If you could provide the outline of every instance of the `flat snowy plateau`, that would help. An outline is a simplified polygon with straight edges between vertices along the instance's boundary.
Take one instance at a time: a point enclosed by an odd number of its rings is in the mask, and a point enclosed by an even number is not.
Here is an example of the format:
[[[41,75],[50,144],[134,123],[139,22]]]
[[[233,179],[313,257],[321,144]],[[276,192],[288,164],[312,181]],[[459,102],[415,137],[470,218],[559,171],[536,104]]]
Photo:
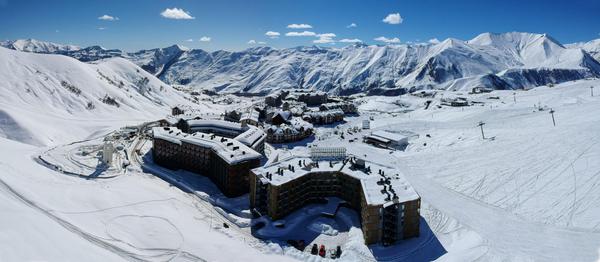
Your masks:
[[[442,90],[437,96],[464,96],[483,103],[461,108],[432,105],[426,110],[423,105],[426,99],[411,96],[358,98],[360,116],[347,118],[347,122],[334,128],[318,128],[314,145],[346,145],[350,153],[367,156],[400,169],[423,199],[422,216],[445,251],[437,259],[441,261],[599,261],[600,255],[600,80],[578,80],[549,87],[542,86],[526,91],[495,91],[491,93],[471,95]],[[243,231],[223,228],[222,223],[215,221],[209,205],[152,174],[131,168],[124,174],[104,179],[84,179],[67,175],[48,168],[37,161],[37,156],[53,147],[78,141],[98,138],[120,127],[160,119],[169,113],[169,106],[181,103],[195,106],[205,113],[219,113],[231,108],[223,105],[192,101],[188,94],[175,90],[125,59],[115,58],[87,64],[65,56],[24,53],[0,48],[0,231],[0,261],[114,261],[129,260],[160,261],[257,261],[320,260],[316,257],[274,244],[259,241]],[[404,151],[389,151],[334,136],[333,131],[357,126],[370,117],[372,130],[385,130],[410,135],[410,146]],[[381,247],[360,247],[361,243],[350,243],[343,260],[363,260],[366,248],[376,250]],[[419,261],[409,253],[395,257],[400,261]],[[287,150],[277,150],[282,154],[306,151],[302,146]],[[236,106],[242,107],[252,102],[242,98]],[[477,124],[484,121],[485,140]],[[590,86],[595,86],[596,96],[592,97]],[[551,108],[554,112],[556,127],[552,122]],[[353,235],[357,229],[351,228],[348,234]]]

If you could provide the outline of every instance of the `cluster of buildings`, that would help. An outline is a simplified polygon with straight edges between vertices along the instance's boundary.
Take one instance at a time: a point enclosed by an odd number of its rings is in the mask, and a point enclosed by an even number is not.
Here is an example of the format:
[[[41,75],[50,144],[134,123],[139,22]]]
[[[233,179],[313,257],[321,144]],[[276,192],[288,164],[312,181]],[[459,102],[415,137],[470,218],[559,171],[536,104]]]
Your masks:
[[[344,115],[359,113],[354,103],[333,98],[331,100],[328,96],[326,92],[314,91],[295,90],[293,91],[279,91],[270,95],[265,98],[265,105],[274,108],[281,107],[281,110],[288,112],[290,116],[298,116],[307,121],[316,125],[323,125],[343,121]],[[277,121],[282,122],[277,118],[274,123],[278,125]],[[311,110],[307,107],[313,107]],[[278,111],[273,113],[278,114]]]
[[[265,143],[287,143],[302,140],[314,134],[314,125],[323,125],[343,121],[346,114],[357,114],[357,108],[352,102],[341,99],[330,99],[324,92],[280,91],[265,97],[265,106],[238,112],[234,111],[226,112],[222,120],[216,120],[182,117],[186,110],[181,108],[173,108],[173,117],[163,121],[161,126],[153,128],[153,158],[155,163],[173,169],[182,169],[206,175],[215,183],[226,196],[235,197],[249,192],[251,211],[258,216],[267,216],[273,220],[279,220],[310,203],[320,203],[328,197],[337,197],[344,200],[344,205],[359,212],[365,243],[391,245],[402,239],[419,236],[420,217],[420,197],[396,169],[352,156],[347,156],[344,148],[311,148],[311,156],[292,156],[264,166],[260,166]],[[364,142],[387,148],[401,148],[408,144],[407,138],[399,134],[382,131],[376,131],[364,137]]]
[[[330,103],[322,104],[319,108],[320,111],[327,111],[340,109],[344,114],[358,114],[358,110],[355,104],[354,103],[344,102],[332,102]]]
[[[303,120],[307,121],[316,125],[325,125],[343,121],[345,113],[340,109],[333,109],[331,110],[321,111],[317,111],[309,112],[303,115]]]
[[[463,97],[446,97],[440,99],[441,104],[443,105],[455,107],[462,107],[469,106],[470,104],[467,98]]]
[[[280,106],[285,100],[292,101],[297,101],[302,102],[309,106],[318,106],[322,104],[327,103],[328,99],[327,93],[321,91],[305,90],[298,90],[288,91],[280,90],[269,95],[265,97],[265,104],[269,106],[276,107]]]
[[[360,214],[361,225],[366,244],[382,243],[384,245],[391,245],[402,239],[419,236],[420,202],[420,197],[398,171],[392,168],[353,157],[348,157],[336,160],[330,160],[296,156],[284,159],[278,162],[251,170],[250,179],[250,200],[252,211],[258,215],[266,215],[275,220],[281,219],[298,209],[310,203],[318,203],[326,197],[337,197],[343,199],[348,205]]]
[[[292,118],[289,122],[276,125],[271,125],[267,126],[264,130],[267,135],[267,142],[272,143],[286,143],[298,141],[302,140],[312,135],[314,131],[312,124],[306,122],[298,118]]]

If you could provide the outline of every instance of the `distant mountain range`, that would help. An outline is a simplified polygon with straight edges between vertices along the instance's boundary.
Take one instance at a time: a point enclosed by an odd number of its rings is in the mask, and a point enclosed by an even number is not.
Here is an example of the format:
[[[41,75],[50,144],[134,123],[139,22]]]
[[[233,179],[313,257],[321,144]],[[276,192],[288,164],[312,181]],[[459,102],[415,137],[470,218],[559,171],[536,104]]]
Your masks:
[[[484,87],[498,89],[517,89],[600,76],[600,39],[584,43],[563,45],[546,34],[512,32],[499,34],[485,33],[466,41],[451,38],[436,44],[390,45],[382,46],[358,44],[341,48],[305,47],[278,49],[267,47],[257,47],[238,52],[220,51],[209,52],[198,49],[187,49],[177,45],[129,53],[114,49],[108,50],[98,46],[83,48],[37,41],[32,39],[0,42],[3,47],[28,52],[61,54],[87,62],[113,57],[122,57],[131,61],[168,84],[186,85],[193,88],[210,89],[218,92],[267,94],[275,90],[297,88],[321,90],[337,94],[349,94],[363,92],[371,94],[400,94],[414,90],[435,88],[439,89],[466,90],[475,87]]]

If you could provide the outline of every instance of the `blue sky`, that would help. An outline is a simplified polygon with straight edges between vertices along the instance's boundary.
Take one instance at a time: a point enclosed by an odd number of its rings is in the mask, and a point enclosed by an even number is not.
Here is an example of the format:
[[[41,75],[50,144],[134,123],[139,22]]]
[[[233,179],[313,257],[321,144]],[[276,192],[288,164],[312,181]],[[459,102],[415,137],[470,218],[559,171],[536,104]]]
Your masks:
[[[537,0],[507,0],[503,1],[481,0],[447,1],[437,0],[372,0],[368,1],[348,0],[307,0],[303,1],[279,0],[222,0],[218,1],[114,0],[48,0],[44,1],[22,0],[0,0],[0,39],[34,38],[41,40],[85,46],[94,45],[131,51],[180,44],[191,48],[237,50],[263,44],[279,48],[306,45],[342,46],[358,39],[369,44],[420,42],[436,39],[442,40],[451,37],[467,40],[483,32],[498,32],[519,31],[547,33],[563,43],[586,41],[600,37],[600,0],[571,0],[567,1]],[[287,28],[292,24],[303,25],[311,28]],[[279,37],[270,37],[265,34],[270,31],[279,33]],[[290,32],[302,32],[301,36],[285,36]],[[98,19],[105,15],[113,17],[113,21]],[[172,19],[176,17],[194,19]]]

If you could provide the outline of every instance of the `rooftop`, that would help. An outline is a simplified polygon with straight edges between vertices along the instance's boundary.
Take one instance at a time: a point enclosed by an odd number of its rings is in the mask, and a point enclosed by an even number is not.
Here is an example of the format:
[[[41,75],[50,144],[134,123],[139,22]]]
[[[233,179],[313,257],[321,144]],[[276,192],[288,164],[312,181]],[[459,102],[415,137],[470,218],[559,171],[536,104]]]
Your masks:
[[[333,115],[344,115],[343,111],[340,109],[332,109],[330,110],[322,111],[318,111],[307,113],[312,117],[320,116]]]
[[[368,204],[373,205],[382,205],[391,204],[395,201],[400,202],[404,202],[414,200],[420,198],[416,192],[397,169],[366,160],[364,169],[355,164],[355,160],[351,158],[341,161],[320,161],[316,162],[307,157],[299,156],[292,156],[277,162],[251,170],[262,180],[273,185],[278,186],[311,173],[320,172],[340,172],[344,174],[360,180]],[[271,179],[266,178],[267,173],[271,174]]]
[[[246,119],[252,120],[258,122],[259,118],[259,112],[255,110],[251,110],[243,114],[240,120],[240,121]]]
[[[154,138],[160,139],[181,145],[184,142],[211,149],[225,161],[230,164],[233,164],[249,160],[261,158],[261,155],[239,141],[215,135],[202,133],[187,134],[174,127],[155,127],[152,129]]]
[[[266,137],[266,136],[265,132],[258,128],[253,126],[248,126],[248,130],[247,130],[234,138],[236,140],[249,146],[254,146],[256,142]]]
[[[372,133],[370,137],[377,139],[381,141],[387,142],[392,141],[402,141],[407,139],[407,137],[400,134],[390,132],[381,130],[380,131],[376,131]]]
[[[194,119],[192,120],[188,120],[187,122],[189,126],[193,131],[194,128],[198,128],[207,127],[221,129],[241,132],[245,130],[244,129],[240,123],[233,122],[221,120],[205,119]]]

